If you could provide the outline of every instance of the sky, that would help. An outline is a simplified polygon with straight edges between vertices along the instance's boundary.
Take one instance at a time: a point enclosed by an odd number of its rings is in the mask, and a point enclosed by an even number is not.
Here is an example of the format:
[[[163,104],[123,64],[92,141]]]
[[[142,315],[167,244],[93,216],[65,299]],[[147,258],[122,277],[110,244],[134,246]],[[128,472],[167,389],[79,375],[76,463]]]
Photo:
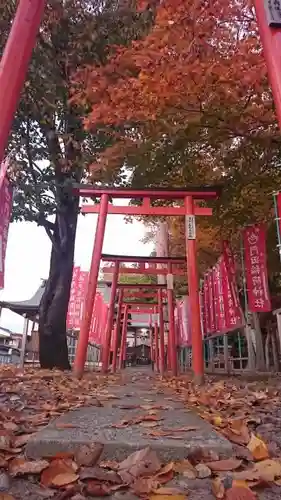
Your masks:
[[[0,299],[13,301],[28,300],[36,292],[42,280],[48,277],[51,243],[43,228],[33,223],[11,223],[9,230],[5,267],[5,288],[0,293]],[[126,223],[123,216],[116,215],[108,215],[103,252],[124,255],[149,255],[153,248],[153,243],[144,244],[140,241],[145,235],[145,228],[140,222]],[[85,216],[79,215],[76,238],[75,253],[75,264],[81,267],[85,271],[89,270],[97,218],[96,214],[89,214]],[[14,332],[21,333],[23,328],[23,318],[7,310],[2,310],[0,326],[10,329]],[[124,200],[120,200],[119,204],[125,204]]]

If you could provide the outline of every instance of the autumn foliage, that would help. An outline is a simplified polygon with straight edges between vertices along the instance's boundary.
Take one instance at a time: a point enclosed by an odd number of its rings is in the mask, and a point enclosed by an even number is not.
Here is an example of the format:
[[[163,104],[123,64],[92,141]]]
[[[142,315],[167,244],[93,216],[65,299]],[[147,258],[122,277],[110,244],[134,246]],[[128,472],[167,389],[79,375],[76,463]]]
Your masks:
[[[188,123],[206,123],[220,112],[224,104],[235,108],[238,114],[242,109],[248,115],[246,124],[237,113],[237,131],[249,130],[259,120],[263,123],[272,120],[272,102],[270,92],[262,96],[266,74],[265,64],[261,55],[255,20],[252,10],[247,1],[229,2],[216,0],[211,3],[200,0],[167,0],[160,3],[157,10],[154,26],[146,38],[133,42],[130,47],[112,47],[113,54],[105,68],[100,66],[84,68],[76,74],[77,92],[75,98],[78,102],[89,105],[91,110],[85,122],[87,128],[91,128],[101,123],[108,125],[124,125],[132,122],[146,126],[152,122],[160,120],[157,125],[161,131],[179,130]],[[232,115],[225,108],[225,127],[233,128]]]

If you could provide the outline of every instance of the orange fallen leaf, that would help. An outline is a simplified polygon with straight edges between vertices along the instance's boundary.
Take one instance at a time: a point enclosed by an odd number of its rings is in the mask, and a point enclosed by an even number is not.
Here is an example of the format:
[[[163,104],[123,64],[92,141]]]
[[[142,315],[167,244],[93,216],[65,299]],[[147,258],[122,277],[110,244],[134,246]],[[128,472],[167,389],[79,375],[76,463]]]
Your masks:
[[[153,494],[149,496],[149,499],[152,500],[185,500],[187,495],[183,494],[174,494],[170,495],[166,494]]]
[[[67,473],[68,474],[76,474],[77,469],[77,465],[70,459],[56,459],[51,462],[47,468],[42,472],[41,477],[41,484],[46,487],[50,487],[53,483],[53,480],[56,476]]]
[[[250,440],[247,446],[247,447],[252,454],[254,459],[258,461],[259,460],[261,460],[269,458],[269,451],[267,446],[266,443],[252,433],[251,436]]]
[[[80,426],[69,423],[66,423],[60,422],[62,423],[56,423],[55,425],[56,429],[61,430],[66,429],[70,429],[79,427]]]
[[[16,500],[15,497],[7,493],[1,493],[0,491],[0,500]]]
[[[226,460],[222,460],[211,462],[206,462],[206,464],[211,470],[216,472],[225,471],[232,471],[238,468],[242,465],[242,460],[234,459],[224,459]]]
[[[60,487],[65,486],[71,484],[75,482],[79,479],[79,476],[73,472],[65,472],[55,475],[52,479],[51,485],[56,487]]]
[[[224,498],[225,494],[225,488],[223,483],[220,477],[216,477],[212,482],[212,490],[215,497],[215,498],[219,500]]]
[[[183,495],[183,491],[177,488],[167,487],[161,487],[154,491],[155,495],[170,495],[168,496],[174,495]]]
[[[16,458],[12,460],[11,460],[9,464],[9,471],[11,475],[16,476],[30,474],[39,474],[45,469],[49,466],[49,465],[48,461],[44,460],[30,461],[23,458]]]

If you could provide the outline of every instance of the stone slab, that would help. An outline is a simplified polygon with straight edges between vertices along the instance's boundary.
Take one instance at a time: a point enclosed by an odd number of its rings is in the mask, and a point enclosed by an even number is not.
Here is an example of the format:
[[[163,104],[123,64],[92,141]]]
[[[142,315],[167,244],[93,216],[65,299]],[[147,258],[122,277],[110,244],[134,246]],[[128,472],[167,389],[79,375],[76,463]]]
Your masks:
[[[123,396],[121,401],[114,400],[104,403],[104,407],[88,407],[75,410],[67,413],[55,420],[44,429],[36,434],[27,444],[26,453],[28,457],[33,458],[52,456],[57,453],[73,451],[83,444],[98,442],[104,445],[103,459],[110,459],[123,460],[131,453],[142,448],[149,446],[156,451],[159,457],[163,462],[185,458],[190,451],[199,448],[216,451],[222,456],[230,456],[232,452],[232,445],[222,436],[215,431],[210,424],[193,412],[188,410],[179,402],[172,402],[160,394],[158,396],[140,392],[136,395],[125,393],[123,388]],[[119,407],[127,404],[134,405],[148,405],[161,404],[167,408],[158,412],[162,419],[158,427],[149,429],[143,427],[139,424],[117,429],[111,426],[125,419],[130,419],[134,417],[147,414],[144,409],[123,409]],[[147,435],[149,431],[160,429],[176,429],[189,426],[196,427],[196,430],[182,432],[175,434],[179,439],[164,437],[153,438]],[[61,428],[65,425],[73,425],[73,428]]]

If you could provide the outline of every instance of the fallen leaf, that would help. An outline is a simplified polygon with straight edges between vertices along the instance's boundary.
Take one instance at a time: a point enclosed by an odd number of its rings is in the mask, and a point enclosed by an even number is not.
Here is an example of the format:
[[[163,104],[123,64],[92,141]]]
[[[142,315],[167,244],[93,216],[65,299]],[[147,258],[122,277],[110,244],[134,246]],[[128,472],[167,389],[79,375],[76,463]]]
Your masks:
[[[100,467],[96,466],[97,467],[85,467],[80,471],[79,476],[81,480],[92,479],[94,479],[103,482],[107,482],[115,484],[122,484],[122,481],[119,475],[114,471],[108,471]]]
[[[119,463],[117,461],[111,460],[103,460],[105,461],[101,461],[99,464],[100,467],[114,470],[118,470],[119,466]]]
[[[226,489],[225,499],[228,500],[256,500],[256,495],[247,487],[238,486],[234,486],[227,490]]]
[[[131,483],[137,478],[143,476],[150,476],[158,472],[161,468],[161,464],[154,450],[151,450],[148,446],[147,448],[137,451],[132,454],[119,464],[118,468],[118,472],[122,479],[126,483]]]
[[[52,486],[59,487],[65,486],[71,484],[75,482],[79,479],[79,476],[73,472],[66,472],[58,474],[52,478]]]
[[[279,461],[272,459],[266,459],[255,464],[254,469],[254,470],[258,472],[259,476],[260,479],[271,482],[276,478],[281,476],[281,464]]]
[[[180,462],[174,464],[174,471],[179,474],[181,474],[189,479],[195,479],[197,476],[197,472],[195,468],[193,466],[190,461],[186,459]]]
[[[204,465],[207,465],[211,470],[216,472],[225,471],[232,471],[239,468],[242,464],[242,460],[234,459],[224,459],[226,460],[221,460],[212,462],[208,462]]]
[[[77,469],[77,465],[70,459],[54,459],[49,465],[41,474],[41,484],[46,487],[50,487],[53,485],[53,481],[56,476],[64,474],[76,475]]]
[[[111,491],[111,489],[105,484],[100,483],[96,481],[89,481],[86,486],[86,490],[89,495],[92,496],[97,497],[101,497],[110,495]]]
[[[36,434],[22,434],[24,435],[17,436],[13,438],[13,447],[16,448],[20,448],[26,444],[30,439],[30,438],[34,436]]]
[[[55,425],[56,429],[60,430],[67,429],[71,429],[79,427],[80,426],[76,425],[69,423],[65,422],[67,423],[60,422],[62,423],[57,422]]]
[[[139,478],[135,480],[131,487],[133,492],[137,495],[139,496],[146,495],[150,493],[155,489],[157,488],[159,484],[156,478]]]
[[[45,469],[49,466],[49,465],[48,461],[44,460],[30,461],[23,458],[15,458],[9,462],[9,471],[11,475],[16,476],[30,474],[39,474]]]
[[[216,477],[216,478],[212,480],[212,490],[214,495],[216,499],[223,499],[225,495],[225,488],[221,478],[220,477]]]
[[[186,499],[186,495],[184,494],[176,494],[172,495],[164,494],[163,495],[159,494],[153,494],[149,496],[149,499],[152,500],[184,500]]]
[[[153,492],[157,495],[177,495],[183,495],[184,493],[179,489],[177,488],[161,487],[156,490]]]
[[[90,444],[81,446],[75,453],[74,457],[76,462],[78,466],[94,466],[98,461],[103,451],[104,446],[100,443],[92,443]]]
[[[15,497],[7,493],[1,493],[0,491],[0,500],[16,500]]]
[[[252,454],[255,460],[261,460],[269,458],[269,452],[266,443],[252,433],[251,436],[250,440],[247,446],[247,447]]]

